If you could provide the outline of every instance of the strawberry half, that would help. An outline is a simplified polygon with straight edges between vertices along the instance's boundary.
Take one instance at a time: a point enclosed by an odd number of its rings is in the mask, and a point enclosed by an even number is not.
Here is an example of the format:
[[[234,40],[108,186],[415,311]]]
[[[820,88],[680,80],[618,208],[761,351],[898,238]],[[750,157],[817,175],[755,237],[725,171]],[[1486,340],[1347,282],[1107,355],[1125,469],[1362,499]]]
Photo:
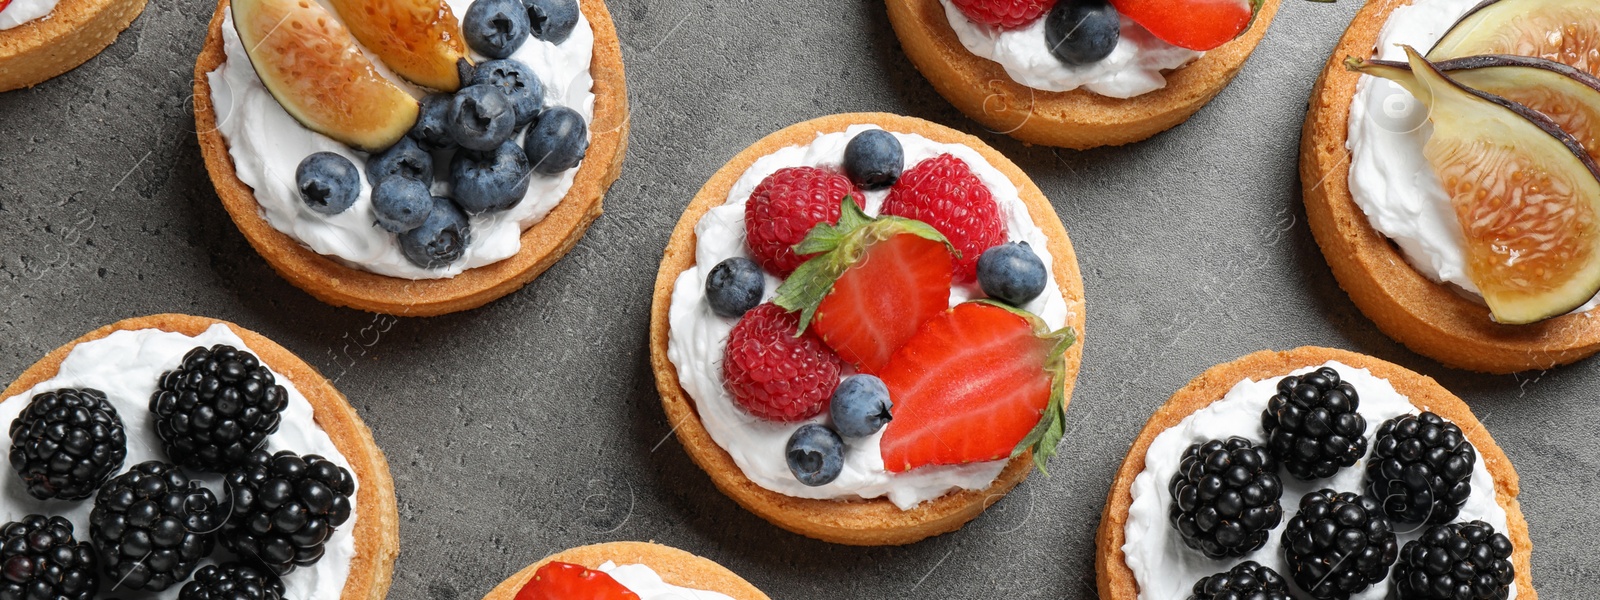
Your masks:
[[[515,600],[639,600],[639,596],[602,571],[588,569],[580,565],[553,561],[539,568],[534,575],[515,596]]]
[[[788,310],[800,312],[800,328],[804,332],[808,327],[842,358],[865,373],[877,373],[924,322],[948,308],[954,269],[953,249],[939,232],[923,222],[890,216],[875,219],[867,216],[851,198],[845,199],[837,225],[820,224],[794,249],[797,254],[823,253],[801,265],[779,288],[774,303]]]
[[[13,0],[0,0],[0,11],[3,11]]]
[[[1262,4],[1262,0],[1111,0],[1111,4],[1121,13],[1145,28],[1158,38],[1176,46],[1199,51],[1210,50],[1236,38],[1249,29]]]
[[[881,442],[881,454],[888,471],[897,473],[928,465],[955,465],[1014,457],[1031,449],[1035,463],[1042,472],[1062,435],[1065,409],[1065,353],[1076,341],[1071,327],[1052,332],[1030,313],[985,300],[960,304],[927,322],[897,353],[878,375],[888,387],[893,404],[893,420],[886,426]]]

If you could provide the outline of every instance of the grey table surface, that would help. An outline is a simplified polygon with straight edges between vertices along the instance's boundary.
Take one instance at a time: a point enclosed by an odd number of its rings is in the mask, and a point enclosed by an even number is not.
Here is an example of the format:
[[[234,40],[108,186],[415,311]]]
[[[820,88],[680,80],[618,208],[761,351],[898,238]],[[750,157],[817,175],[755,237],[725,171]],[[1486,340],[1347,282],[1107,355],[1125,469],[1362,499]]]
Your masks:
[[[0,381],[9,380],[47,352],[85,332],[119,319],[164,311],[226,318],[270,336],[325,372],[350,397],[390,459],[399,497],[402,542],[392,598],[470,600],[533,560],[566,547],[611,540],[655,540],[706,556],[731,568],[776,598],[1094,598],[1094,536],[1110,481],[1137,430],[1172,392],[1209,366],[1261,349],[1323,344],[1373,354],[1433,376],[1470,403],[1517,466],[1534,545],[1534,581],[1546,599],[1593,598],[1600,560],[1593,548],[1600,460],[1597,361],[1521,376],[1487,376],[1452,370],[1413,354],[1378,332],[1337,287],[1306,226],[1296,171],[1298,133],[1310,87],[1359,1],[1322,4],[1289,0],[1237,80],[1189,122],[1142,144],[1083,152],[1030,147],[981,129],[938,97],[900,50],[880,2],[847,0],[807,3],[689,0],[611,0],[627,66],[633,115],[629,156],[600,218],[571,254],[526,288],[476,311],[428,319],[392,319],[322,304],[278,277],[247,243],[223,211],[206,175],[193,131],[190,74],[213,6],[206,0],[154,1],[117,43],[79,69],[32,89],[0,95]],[[1087,343],[1066,437],[1050,477],[1035,476],[963,530],[906,547],[860,549],[826,544],[778,530],[721,495],[673,439],[658,400],[646,350],[650,295],[661,252],[689,197],[734,153],[773,130],[814,116],[851,111],[887,111],[922,117],[979,135],[1018,163],[1047,193],[1077,246],[1088,295]]]

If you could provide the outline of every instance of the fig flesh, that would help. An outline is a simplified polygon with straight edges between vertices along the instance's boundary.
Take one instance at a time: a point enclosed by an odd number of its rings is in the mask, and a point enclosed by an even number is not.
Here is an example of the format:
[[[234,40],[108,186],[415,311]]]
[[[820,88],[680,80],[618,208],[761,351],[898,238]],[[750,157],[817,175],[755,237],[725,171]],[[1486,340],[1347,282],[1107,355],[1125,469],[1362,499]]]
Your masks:
[[[398,75],[416,84],[442,91],[453,92],[463,84],[456,67],[457,60],[467,57],[467,50],[461,34],[461,26],[448,4],[441,0],[331,0],[331,5],[356,39]]]
[[[1484,0],[1452,26],[1427,55],[1428,60],[1435,62],[1484,54],[1508,54],[1537,57],[1570,65],[1594,75],[1600,75],[1600,0]]]
[[[305,127],[360,150],[374,152],[388,148],[404,136],[418,118],[418,101],[382,76],[356,45],[355,40],[333,15],[314,0],[232,0],[233,24],[261,81],[283,108]]]
[[[1526,324],[1565,314],[1585,304],[1600,291],[1600,169],[1574,137],[1563,131],[1552,120],[1518,103],[1456,83],[1408,46],[1410,72],[1378,67],[1366,72],[1379,77],[1398,75],[1394,80],[1429,107],[1433,131],[1422,151],[1444,187],[1463,233],[1468,276],[1477,286],[1496,321],[1507,324]]]

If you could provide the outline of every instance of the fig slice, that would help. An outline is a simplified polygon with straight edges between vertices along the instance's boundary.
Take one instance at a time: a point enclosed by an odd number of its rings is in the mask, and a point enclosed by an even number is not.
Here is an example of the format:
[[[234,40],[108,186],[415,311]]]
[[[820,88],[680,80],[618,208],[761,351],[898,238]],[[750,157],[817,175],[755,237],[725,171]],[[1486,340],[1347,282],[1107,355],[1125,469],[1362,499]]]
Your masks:
[[[441,0],[329,0],[332,6],[356,39],[398,75],[416,84],[446,92],[457,91],[462,83],[457,71],[456,61],[467,57],[467,49],[461,34],[461,26],[448,4]]]
[[[1375,76],[1391,78],[1427,106],[1434,130],[1422,150],[1448,195],[1464,236],[1467,274],[1480,291],[1496,322],[1521,325],[1569,313],[1600,293],[1600,169],[1574,137],[1560,129],[1551,119],[1518,103],[1456,83],[1408,46],[1409,72],[1380,67],[1365,71]]]
[[[1464,87],[1489,93],[1522,105],[1547,117],[1578,140],[1592,160],[1600,164],[1600,78],[1565,64],[1539,58],[1510,55],[1481,55],[1433,63],[1434,67]],[[1350,57],[1344,62],[1349,69],[1394,80],[1411,76],[1409,64],[1402,62],[1377,60],[1365,61]]]
[[[1476,6],[1452,26],[1426,55],[1433,62],[1484,54],[1508,54],[1537,57],[1570,65],[1600,77],[1600,0],[1486,0]]]
[[[388,148],[404,136],[418,118],[418,101],[382,76],[335,17],[314,0],[232,0],[233,24],[261,81],[283,108],[305,127],[360,150],[373,152]]]

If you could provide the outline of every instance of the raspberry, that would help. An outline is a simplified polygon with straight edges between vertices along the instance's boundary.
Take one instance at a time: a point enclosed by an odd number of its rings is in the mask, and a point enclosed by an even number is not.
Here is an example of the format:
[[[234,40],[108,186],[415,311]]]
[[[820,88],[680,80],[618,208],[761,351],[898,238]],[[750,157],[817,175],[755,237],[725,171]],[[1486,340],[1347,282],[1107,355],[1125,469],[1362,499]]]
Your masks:
[[[1022,27],[1038,19],[1056,4],[1056,0],[952,0],[956,7],[971,20],[975,22],[1005,29],[1013,29]]]
[[[740,406],[757,417],[779,421],[796,421],[813,417],[824,410],[840,379],[841,361],[811,332],[798,336],[798,315],[767,302],[747,312],[730,333],[724,360],[725,386]]]
[[[808,258],[796,255],[791,248],[804,239],[814,226],[823,222],[836,223],[839,218],[843,199],[850,195],[860,200],[861,194],[844,175],[812,167],[782,168],[761,181],[752,193],[746,205],[745,224],[748,244],[756,261],[765,269],[781,277],[786,277]]]
[[[923,161],[905,172],[891,189],[883,205],[882,213],[922,221],[932,226],[945,236],[961,254],[956,267],[957,281],[968,282],[976,279],[976,263],[984,251],[1006,241],[1006,232],[998,208],[989,190],[964,161],[949,154],[944,154]]]

